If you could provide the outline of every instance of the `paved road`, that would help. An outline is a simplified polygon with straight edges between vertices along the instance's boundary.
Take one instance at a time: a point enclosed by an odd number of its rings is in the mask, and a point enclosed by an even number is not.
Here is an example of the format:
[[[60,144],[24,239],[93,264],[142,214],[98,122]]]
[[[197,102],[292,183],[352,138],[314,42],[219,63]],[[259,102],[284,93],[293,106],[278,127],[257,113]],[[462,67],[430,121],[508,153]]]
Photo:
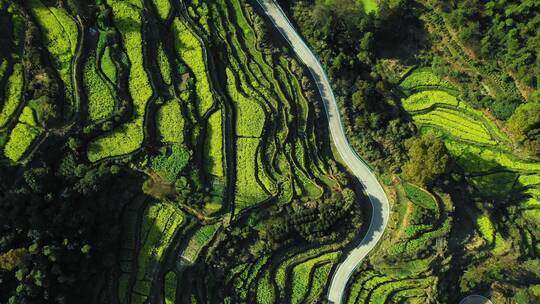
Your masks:
[[[320,63],[296,31],[278,4],[271,0],[257,0],[276,27],[289,43],[297,55],[309,69],[315,80],[324,103],[329,122],[329,128],[334,145],[345,163],[362,184],[371,203],[373,211],[371,221],[366,235],[347,255],[345,259],[337,268],[332,277],[328,297],[331,303],[341,303],[347,282],[354,270],[374,247],[381,237],[387,224],[389,216],[389,207],[388,200],[382,187],[367,165],[355,152],[349,144],[344,131],[336,101],[329,81]]]
[[[469,295],[461,301],[460,302],[459,304],[493,304],[489,299],[481,295]]]

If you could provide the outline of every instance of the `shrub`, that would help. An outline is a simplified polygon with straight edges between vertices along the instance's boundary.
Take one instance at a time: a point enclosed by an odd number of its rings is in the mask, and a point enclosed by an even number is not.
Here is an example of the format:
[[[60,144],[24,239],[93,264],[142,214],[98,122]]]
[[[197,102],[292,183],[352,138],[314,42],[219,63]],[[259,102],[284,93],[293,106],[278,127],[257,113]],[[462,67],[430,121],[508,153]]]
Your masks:
[[[160,154],[156,156],[151,159],[151,166],[158,174],[171,183],[174,183],[178,177],[181,171],[185,168],[189,161],[191,154],[183,145],[179,144],[173,144],[170,149],[170,150],[164,147],[160,150]]]

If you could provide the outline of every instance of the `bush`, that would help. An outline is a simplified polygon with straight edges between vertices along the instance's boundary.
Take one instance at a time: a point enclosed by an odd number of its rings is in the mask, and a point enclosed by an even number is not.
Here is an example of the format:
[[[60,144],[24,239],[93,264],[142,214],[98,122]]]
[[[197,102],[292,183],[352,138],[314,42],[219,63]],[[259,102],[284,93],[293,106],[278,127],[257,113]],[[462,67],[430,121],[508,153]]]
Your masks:
[[[152,158],[150,163],[152,168],[161,176],[169,182],[174,183],[178,177],[180,173],[186,166],[191,158],[191,154],[183,145],[179,144],[173,144],[170,149],[164,148],[166,147],[161,148],[159,155]]]

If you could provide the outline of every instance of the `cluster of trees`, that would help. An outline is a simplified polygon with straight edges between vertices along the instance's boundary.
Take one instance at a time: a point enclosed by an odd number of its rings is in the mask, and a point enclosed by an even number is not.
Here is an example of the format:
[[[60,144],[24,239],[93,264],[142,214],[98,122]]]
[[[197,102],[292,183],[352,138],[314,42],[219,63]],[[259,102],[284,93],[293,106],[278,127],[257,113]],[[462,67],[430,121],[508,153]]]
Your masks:
[[[448,14],[452,24],[459,29],[459,38],[477,54],[484,58],[501,61],[514,72],[519,82],[534,89],[538,89],[538,77],[540,77],[540,58],[538,58],[538,49],[540,49],[540,33],[538,29],[540,22],[540,2],[532,0],[519,1],[515,0],[491,1],[469,0],[463,1],[441,1],[437,2]]]
[[[540,94],[532,97],[529,102],[520,105],[509,119],[507,125],[509,131],[513,134],[516,141],[523,146],[526,151],[532,155],[538,157],[540,156]]]
[[[350,216],[351,214],[351,209],[357,200],[355,193],[350,188],[345,188],[341,191],[334,191],[326,197],[314,201],[304,202],[296,200],[285,208],[285,214],[281,215],[274,223],[270,224],[265,233],[265,239],[275,246],[279,246],[279,243],[286,239],[299,235],[302,238],[308,241],[337,240],[337,234],[328,234],[328,230],[339,221],[343,221],[344,216]],[[361,222],[355,222],[354,226],[359,227]],[[361,217],[357,216],[350,217],[357,220]],[[357,212],[357,209],[352,212]]]
[[[384,20],[388,18],[399,19],[397,15],[400,10],[394,6],[391,8],[383,3],[381,9],[386,12],[380,17],[365,13],[361,4],[352,0],[342,0],[338,1],[291,1],[287,3],[295,21],[299,26],[301,32],[315,50],[330,76],[345,123],[347,134],[354,148],[379,169],[388,168],[392,171],[398,171],[405,159],[403,141],[414,134],[414,127],[400,107],[396,98],[391,92],[391,85],[380,75],[381,68],[377,61],[377,50],[382,42],[386,45],[391,43]],[[398,43],[398,39],[392,43]]]
[[[87,166],[78,152],[72,150],[65,139],[50,140],[47,150],[41,152],[36,159],[20,171],[15,168],[1,168],[0,173],[0,273],[0,303],[41,303],[50,302],[59,303],[90,302],[95,293],[96,283],[105,281],[106,273],[115,271],[118,242],[120,231],[118,219],[123,206],[131,201],[135,195],[141,194],[141,178],[113,164],[103,164],[99,166]],[[57,159],[58,155],[64,155],[63,159]]]
[[[489,289],[493,290],[492,299],[495,302],[526,303],[537,303],[540,299],[540,286],[538,283],[538,278],[540,274],[540,263],[538,259],[521,261],[517,263],[510,257],[503,257],[494,261],[490,260],[468,268],[464,273],[459,283],[461,289],[465,292],[471,292],[476,290]],[[516,284],[515,279],[518,275],[527,279]],[[527,284],[527,282],[536,282],[532,284]]]
[[[223,241],[211,257],[213,266],[223,271],[238,261],[247,261],[259,258],[261,253],[269,253],[292,244],[296,245],[313,243],[324,244],[337,242],[353,232],[359,230],[363,222],[362,218],[363,214],[362,209],[358,204],[359,199],[353,190],[348,185],[343,185],[338,188],[324,194],[321,198],[314,200],[295,199],[288,204],[280,207],[276,205],[263,209],[258,209],[239,222],[231,229],[227,231]],[[236,261],[227,261],[232,258]]]
[[[80,138],[85,138],[80,127],[72,128],[65,127],[60,135],[58,129],[45,138],[30,163],[13,167],[0,162],[0,303],[89,303],[94,301],[101,283],[105,282],[108,275],[116,271],[118,238],[120,234],[119,217],[124,204],[130,202],[135,195],[141,195],[142,177],[113,164],[89,165],[86,159],[86,148]],[[46,128],[59,127],[65,120],[65,95],[62,83],[56,71],[50,65],[51,61],[43,44],[42,33],[25,7],[18,2],[9,1],[9,14],[22,23],[22,31],[10,33],[10,39],[20,49],[10,48],[13,52],[17,51],[25,72],[24,102],[34,109],[39,123]],[[8,7],[0,5],[0,11]],[[2,22],[12,20],[2,18]],[[70,6],[76,2],[68,1]]]

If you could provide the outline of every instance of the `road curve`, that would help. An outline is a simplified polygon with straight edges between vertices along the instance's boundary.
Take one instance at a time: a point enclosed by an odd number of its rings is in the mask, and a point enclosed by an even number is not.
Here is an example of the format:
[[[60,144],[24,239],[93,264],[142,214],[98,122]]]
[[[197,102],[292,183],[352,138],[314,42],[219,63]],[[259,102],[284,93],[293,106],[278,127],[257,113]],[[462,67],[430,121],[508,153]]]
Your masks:
[[[489,299],[481,295],[470,295],[460,301],[459,304],[494,304]]]
[[[272,0],[257,0],[274,25],[288,42],[296,54],[306,65],[315,80],[324,104],[329,123],[330,134],[334,144],[341,157],[352,173],[357,177],[364,187],[365,192],[370,200],[373,210],[370,224],[366,234],[346,256],[345,260],[339,264],[332,276],[327,299],[332,303],[341,303],[347,282],[355,269],[375,246],[381,237],[387,224],[389,216],[389,204],[384,190],[368,166],[356,153],[350,145],[346,137],[341,120],[337,103],[329,81],[322,66],[308,46],[303,41],[294,28],[279,5]]]

